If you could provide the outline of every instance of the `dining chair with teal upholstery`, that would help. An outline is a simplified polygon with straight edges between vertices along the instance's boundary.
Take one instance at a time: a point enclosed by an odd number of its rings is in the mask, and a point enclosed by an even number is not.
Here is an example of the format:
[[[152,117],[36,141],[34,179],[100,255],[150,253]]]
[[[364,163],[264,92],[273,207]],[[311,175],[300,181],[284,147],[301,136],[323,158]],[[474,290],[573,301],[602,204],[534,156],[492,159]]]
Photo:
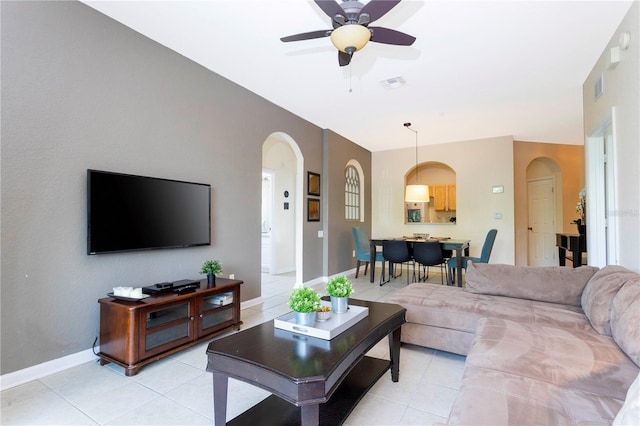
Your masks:
[[[486,236],[481,253],[481,257],[462,256],[462,269],[466,270],[468,262],[470,261],[474,263],[488,263],[497,233],[497,229],[491,229]],[[455,282],[455,272],[457,269],[457,261],[456,257],[452,257],[447,261],[448,271],[448,282],[451,283]]]
[[[357,265],[355,278],[358,278],[361,262],[365,262],[365,268],[364,275],[366,276],[369,264],[371,262],[370,249],[370,243],[369,238],[365,229],[361,227],[353,227],[352,230],[356,252]],[[375,262],[385,262],[381,252],[376,251],[375,259],[372,268],[375,267]]]

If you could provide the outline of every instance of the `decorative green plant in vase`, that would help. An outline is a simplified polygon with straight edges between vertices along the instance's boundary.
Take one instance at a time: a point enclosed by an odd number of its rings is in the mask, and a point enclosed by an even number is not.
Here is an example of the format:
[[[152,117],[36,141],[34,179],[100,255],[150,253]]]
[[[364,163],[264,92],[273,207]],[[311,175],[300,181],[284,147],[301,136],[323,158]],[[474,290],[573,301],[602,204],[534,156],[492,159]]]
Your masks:
[[[222,268],[223,266],[220,261],[216,260],[206,260],[203,264],[199,273],[207,275],[208,283],[211,284],[215,284],[215,277],[222,272]]]
[[[340,275],[331,279],[327,282],[326,289],[327,293],[331,296],[332,312],[337,314],[342,313],[346,313],[348,309],[348,297],[352,295],[354,291],[353,289],[352,282],[344,275]]]
[[[296,323],[309,326],[313,326],[316,320],[317,311],[321,305],[321,300],[319,294],[314,289],[302,286],[294,289],[289,298],[288,305],[295,313],[295,317]]]
[[[319,307],[320,307],[321,301],[319,294],[314,289],[307,287],[299,287],[294,289],[289,298],[288,306],[295,312],[307,313],[312,312],[316,312]]]
[[[333,278],[328,281],[326,286],[326,290],[329,295],[333,297],[349,297],[354,291],[352,286],[352,282],[344,275],[340,275]]]

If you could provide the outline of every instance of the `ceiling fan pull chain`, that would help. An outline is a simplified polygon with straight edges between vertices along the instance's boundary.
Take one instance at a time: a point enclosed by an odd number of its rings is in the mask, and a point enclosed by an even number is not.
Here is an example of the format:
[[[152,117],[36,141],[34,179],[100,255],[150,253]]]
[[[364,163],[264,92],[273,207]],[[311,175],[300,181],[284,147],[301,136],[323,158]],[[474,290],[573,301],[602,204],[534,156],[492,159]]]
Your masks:
[[[349,66],[349,91],[351,94],[352,90],[352,66],[350,61]]]

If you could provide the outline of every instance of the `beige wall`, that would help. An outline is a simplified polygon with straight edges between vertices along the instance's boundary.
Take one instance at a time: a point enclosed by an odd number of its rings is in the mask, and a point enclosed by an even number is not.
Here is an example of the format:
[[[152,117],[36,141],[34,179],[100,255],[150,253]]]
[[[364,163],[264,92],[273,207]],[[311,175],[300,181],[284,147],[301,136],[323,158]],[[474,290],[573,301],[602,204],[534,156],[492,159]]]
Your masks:
[[[514,203],[513,138],[509,136],[499,137],[425,146],[419,147],[418,157],[420,162],[435,161],[447,164],[455,171],[457,188],[457,214],[458,222],[454,224],[404,224],[404,181],[406,173],[415,166],[415,152],[413,148],[374,152],[372,156],[372,172],[373,188],[372,197],[373,209],[372,236],[381,238],[408,235],[417,232],[440,236],[471,239],[471,256],[479,256],[488,229],[495,228],[499,230],[491,258],[492,263],[514,264]],[[492,194],[492,186],[504,185],[504,194]],[[494,213],[502,213],[502,219],[494,219]]]
[[[575,226],[570,223],[577,218],[575,210],[578,194],[584,186],[584,146],[514,141],[513,153],[514,175],[515,243],[515,265],[527,265],[528,243],[528,210],[527,179],[543,176],[550,172],[556,179],[557,191],[556,206],[557,204],[556,232],[576,232]],[[559,173],[551,167],[546,167],[541,172],[540,167],[535,164],[545,164],[534,160],[547,159],[553,161],[559,168]]]

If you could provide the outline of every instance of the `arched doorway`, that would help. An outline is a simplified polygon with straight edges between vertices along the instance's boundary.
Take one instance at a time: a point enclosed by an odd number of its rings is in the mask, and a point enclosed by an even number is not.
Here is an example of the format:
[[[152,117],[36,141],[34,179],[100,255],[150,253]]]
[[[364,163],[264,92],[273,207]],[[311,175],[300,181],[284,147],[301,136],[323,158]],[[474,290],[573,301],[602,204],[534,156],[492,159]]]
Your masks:
[[[303,271],[302,253],[303,201],[303,190],[304,186],[303,173],[304,165],[301,150],[290,136],[281,132],[276,132],[268,136],[263,143],[262,156],[263,182],[263,215],[261,227],[262,237],[262,259],[263,271],[268,268],[268,273],[273,275],[291,273],[295,272],[295,284],[302,283]]]

